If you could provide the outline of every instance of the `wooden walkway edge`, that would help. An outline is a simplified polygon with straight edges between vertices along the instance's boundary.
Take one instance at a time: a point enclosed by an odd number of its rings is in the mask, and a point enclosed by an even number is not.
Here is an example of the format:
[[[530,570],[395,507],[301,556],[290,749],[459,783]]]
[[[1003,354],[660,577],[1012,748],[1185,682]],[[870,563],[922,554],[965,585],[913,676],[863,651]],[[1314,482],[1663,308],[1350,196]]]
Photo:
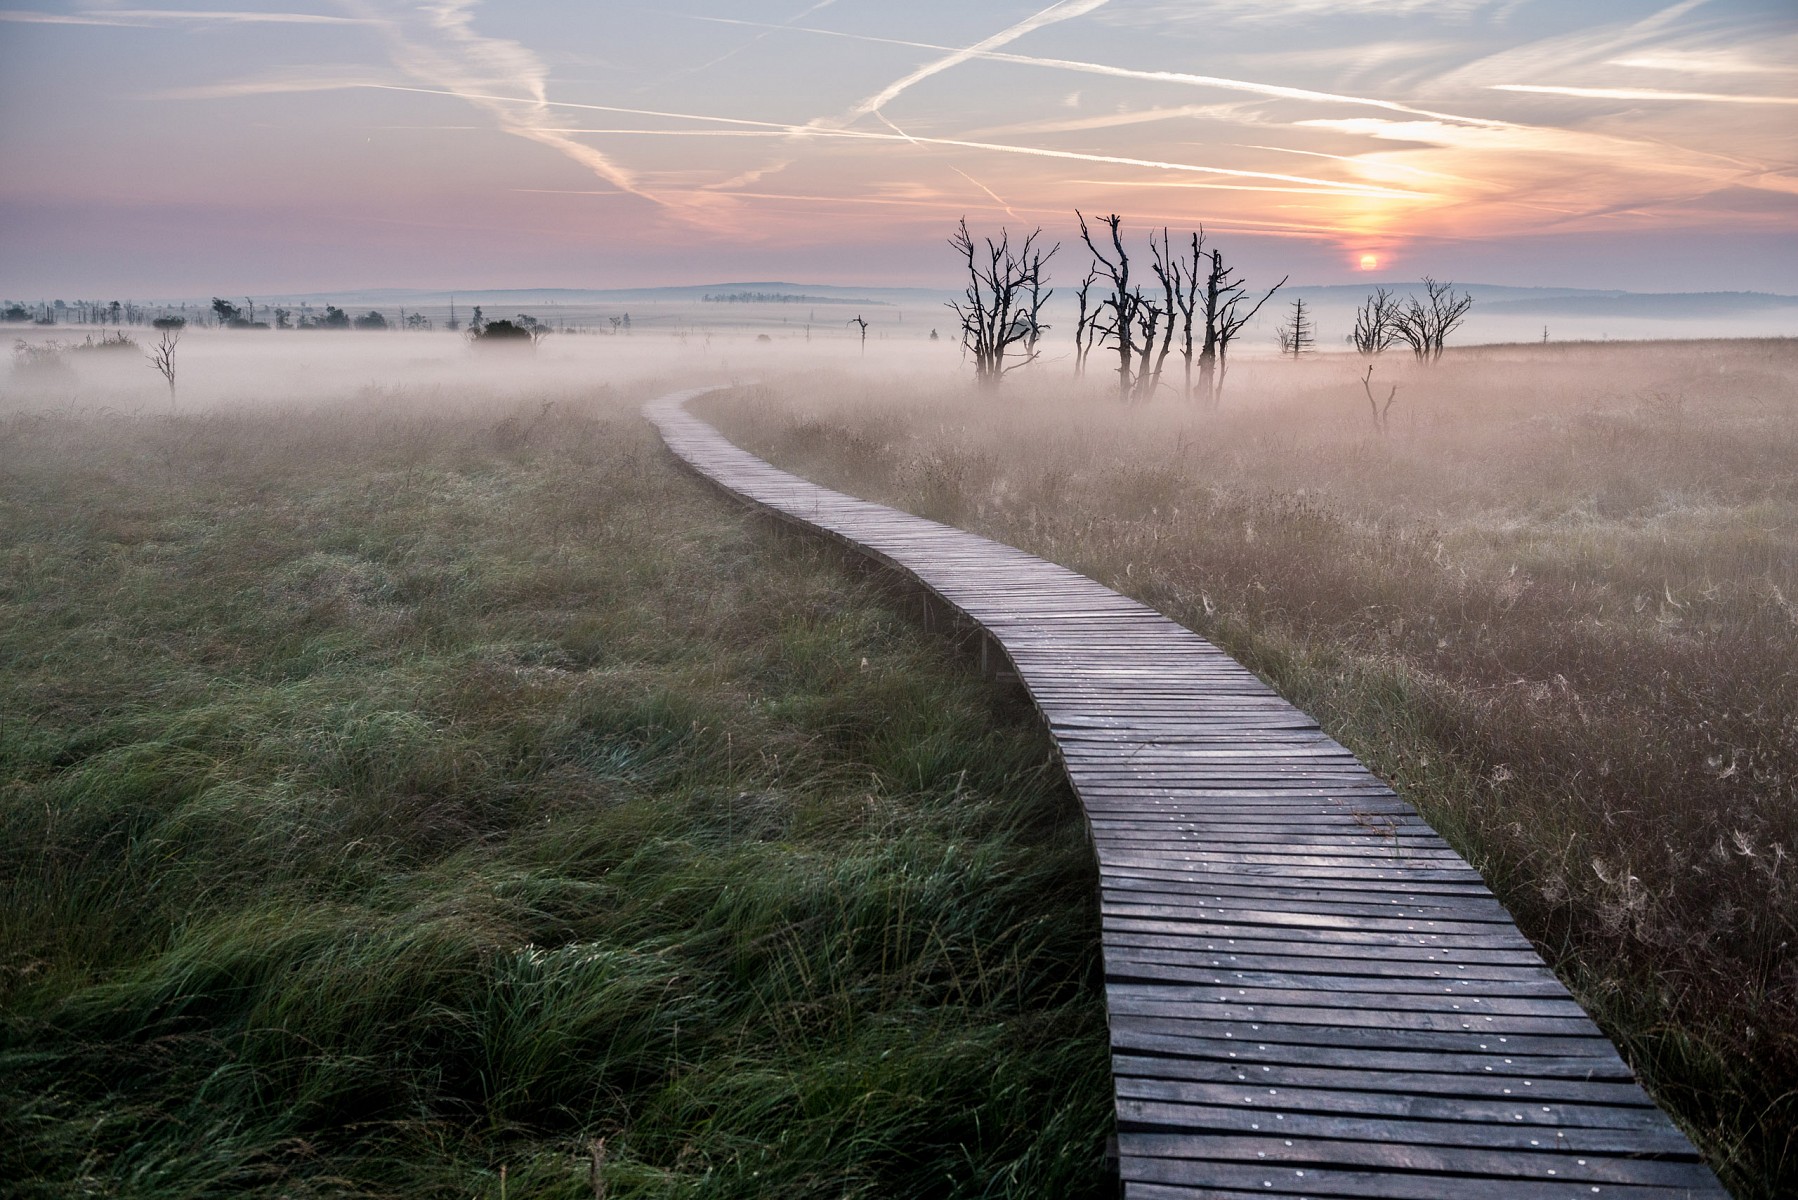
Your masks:
[[[828,536],[908,576],[988,634],[1040,711],[1087,815],[1101,873],[1103,946],[1123,1191],[1134,1200],[1251,1197],[1557,1200],[1575,1197],[1720,1197],[1727,1195],[1689,1142],[1635,1082],[1627,1065],[1540,958],[1475,872],[1387,785],[1255,676],[1193,632],[1092,580],[998,542],[817,486],[740,450],[683,407],[703,389],[666,396],[644,408],[673,454],[750,505]]]

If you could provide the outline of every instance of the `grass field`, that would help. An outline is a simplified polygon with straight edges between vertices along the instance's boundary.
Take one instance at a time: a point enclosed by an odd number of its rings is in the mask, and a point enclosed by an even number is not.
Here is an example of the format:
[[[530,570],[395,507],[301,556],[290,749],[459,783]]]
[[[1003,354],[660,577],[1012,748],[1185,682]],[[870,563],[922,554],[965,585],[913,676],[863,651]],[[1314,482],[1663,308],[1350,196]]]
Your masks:
[[[0,416],[0,1190],[17,1197],[378,1197],[1070,1196],[1106,1194],[1110,1102],[1093,873],[1079,815],[1027,714],[888,608],[881,587],[820,547],[774,537],[672,465],[634,410],[648,387],[511,397],[388,389],[332,404],[148,415],[67,410]]]
[[[1200,630],[1257,670],[1397,786],[1471,860],[1739,1196],[1772,1199],[1798,1190],[1798,863],[1798,713],[1798,343],[1783,341],[1496,347],[1459,351],[1432,369],[1382,359],[1373,379],[1379,399],[1396,383],[1389,433],[1376,432],[1353,357],[1234,366],[1224,410],[1202,415],[1175,401],[1120,408],[1099,373],[1085,386],[1046,371],[1018,373],[997,394],[813,373],[709,399],[700,407],[742,444],[818,481],[982,532],[1090,574]]]

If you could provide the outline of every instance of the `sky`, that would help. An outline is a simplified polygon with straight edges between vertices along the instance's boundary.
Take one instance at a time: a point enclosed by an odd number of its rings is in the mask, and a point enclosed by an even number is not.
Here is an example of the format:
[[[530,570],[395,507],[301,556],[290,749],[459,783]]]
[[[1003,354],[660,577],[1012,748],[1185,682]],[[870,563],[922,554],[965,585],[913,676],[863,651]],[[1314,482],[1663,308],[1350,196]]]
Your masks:
[[[1526,286],[1798,292],[1798,3],[1793,0],[786,0],[300,0],[143,8],[147,1],[0,3],[0,297],[272,294],[371,288],[630,287],[751,280],[951,287],[956,280],[947,238],[964,215],[976,234],[1041,227],[1077,272],[1075,211],[1123,214],[1130,230],[1203,228],[1246,271],[1320,284],[1423,276]]]

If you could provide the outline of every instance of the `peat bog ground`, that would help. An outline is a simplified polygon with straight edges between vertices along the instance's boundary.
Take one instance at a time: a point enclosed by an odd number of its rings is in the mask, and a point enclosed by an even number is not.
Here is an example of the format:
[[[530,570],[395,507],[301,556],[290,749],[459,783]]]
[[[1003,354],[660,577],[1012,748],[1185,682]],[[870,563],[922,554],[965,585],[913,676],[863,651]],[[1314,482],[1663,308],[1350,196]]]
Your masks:
[[[12,1196],[583,1197],[1105,1195],[1110,1108],[1094,877],[1079,815],[1028,712],[890,608],[881,585],[820,545],[776,536],[674,466],[635,411],[650,385],[505,398],[443,391],[182,415],[62,410],[0,415],[0,1170]]]

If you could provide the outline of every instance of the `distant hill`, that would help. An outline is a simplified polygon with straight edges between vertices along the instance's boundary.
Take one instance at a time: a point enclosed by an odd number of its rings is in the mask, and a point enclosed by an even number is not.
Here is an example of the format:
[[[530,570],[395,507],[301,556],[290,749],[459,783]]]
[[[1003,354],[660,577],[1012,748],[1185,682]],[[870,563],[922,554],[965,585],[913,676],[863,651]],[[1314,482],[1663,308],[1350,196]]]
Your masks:
[[[612,289],[543,288],[507,289],[369,289],[287,296],[292,301],[372,304],[443,305],[453,297],[458,304],[495,305],[614,304],[625,302],[702,302],[732,296],[755,295],[767,303],[872,304],[937,303],[951,294],[946,290],[919,288],[864,287],[770,281],[734,281],[697,285]]]
[[[1798,307],[1798,296],[1750,292],[1704,292],[1642,293],[1614,290],[1516,287],[1473,283],[1456,285],[1456,289],[1475,297],[1475,312],[1486,316],[1553,317],[1606,317],[1663,319],[1719,318]],[[1282,291],[1327,304],[1358,304],[1378,286],[1402,297],[1423,292],[1422,283],[1381,281],[1366,284],[1292,287]]]
[[[1774,309],[1798,307],[1798,297],[1751,292],[1716,292],[1712,293],[1619,293],[1595,296],[1575,295],[1529,300],[1495,301],[1487,305],[1489,311],[1534,316],[1610,316],[1679,319],[1694,317],[1717,317]]]

